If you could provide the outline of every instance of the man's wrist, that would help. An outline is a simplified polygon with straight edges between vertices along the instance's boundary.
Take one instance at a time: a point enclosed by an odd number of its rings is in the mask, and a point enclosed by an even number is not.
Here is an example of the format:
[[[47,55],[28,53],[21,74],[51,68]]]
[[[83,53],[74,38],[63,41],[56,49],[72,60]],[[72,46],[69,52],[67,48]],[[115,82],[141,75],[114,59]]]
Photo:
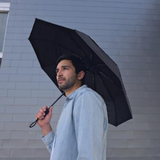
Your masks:
[[[43,136],[47,135],[48,133],[52,131],[51,125],[49,124],[45,124],[45,125],[41,127],[41,129]]]

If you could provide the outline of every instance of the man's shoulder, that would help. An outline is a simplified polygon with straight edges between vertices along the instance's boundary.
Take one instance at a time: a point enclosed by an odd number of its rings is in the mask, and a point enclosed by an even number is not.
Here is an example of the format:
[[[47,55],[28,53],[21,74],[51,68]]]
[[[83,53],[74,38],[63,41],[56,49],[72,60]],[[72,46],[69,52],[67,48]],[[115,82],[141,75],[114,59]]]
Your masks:
[[[77,95],[85,94],[85,93],[89,94],[90,93],[95,93],[93,94],[97,93],[86,85],[84,85],[80,87],[77,91]]]
[[[96,97],[101,100],[102,100],[102,97],[95,91],[86,85],[83,85],[82,87],[77,93],[76,97],[82,97],[83,95],[91,98],[96,98]]]

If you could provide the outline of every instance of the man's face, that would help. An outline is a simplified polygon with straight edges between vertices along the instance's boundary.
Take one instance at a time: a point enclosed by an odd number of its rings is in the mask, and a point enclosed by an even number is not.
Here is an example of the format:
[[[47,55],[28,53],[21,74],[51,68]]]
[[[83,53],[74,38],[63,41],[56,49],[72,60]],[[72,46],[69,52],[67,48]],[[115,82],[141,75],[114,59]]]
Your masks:
[[[57,82],[60,90],[66,91],[67,90],[73,87],[74,87],[75,83],[76,85],[77,79],[78,81],[77,75],[75,71],[75,69],[71,61],[69,60],[63,60],[59,62],[56,69],[57,76],[56,79],[57,77]]]

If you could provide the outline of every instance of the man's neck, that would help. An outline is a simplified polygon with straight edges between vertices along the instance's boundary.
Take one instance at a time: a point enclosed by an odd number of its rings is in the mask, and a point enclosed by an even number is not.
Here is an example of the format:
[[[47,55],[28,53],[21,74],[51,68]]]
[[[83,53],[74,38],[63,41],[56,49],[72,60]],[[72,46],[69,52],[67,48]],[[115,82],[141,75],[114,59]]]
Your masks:
[[[67,96],[76,90],[83,85],[80,83],[78,83],[78,84],[72,87],[73,88],[69,88],[69,89],[64,91],[66,96]]]

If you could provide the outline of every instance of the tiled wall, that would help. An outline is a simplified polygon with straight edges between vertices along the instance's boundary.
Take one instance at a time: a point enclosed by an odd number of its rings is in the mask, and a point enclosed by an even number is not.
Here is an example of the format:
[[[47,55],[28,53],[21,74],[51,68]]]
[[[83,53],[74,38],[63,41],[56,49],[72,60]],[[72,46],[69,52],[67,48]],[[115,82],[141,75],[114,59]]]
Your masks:
[[[27,126],[34,120],[36,113],[41,106],[45,105],[49,105],[61,94],[56,87],[40,68],[39,64],[32,48],[28,40],[29,35],[35,18],[37,18],[68,27],[82,31],[91,36],[97,43],[118,65],[122,74],[123,80],[131,106],[133,114],[133,119],[117,127],[109,126],[107,150],[107,160],[160,160],[160,1],[156,0],[98,0],[41,0],[0,0],[0,2],[10,2],[11,4],[5,42],[4,50],[0,72],[0,160],[48,160],[50,155],[41,141],[41,134],[40,130],[37,126],[31,129]],[[55,106],[53,113],[53,118],[52,123],[54,130],[64,101],[63,97]]]

